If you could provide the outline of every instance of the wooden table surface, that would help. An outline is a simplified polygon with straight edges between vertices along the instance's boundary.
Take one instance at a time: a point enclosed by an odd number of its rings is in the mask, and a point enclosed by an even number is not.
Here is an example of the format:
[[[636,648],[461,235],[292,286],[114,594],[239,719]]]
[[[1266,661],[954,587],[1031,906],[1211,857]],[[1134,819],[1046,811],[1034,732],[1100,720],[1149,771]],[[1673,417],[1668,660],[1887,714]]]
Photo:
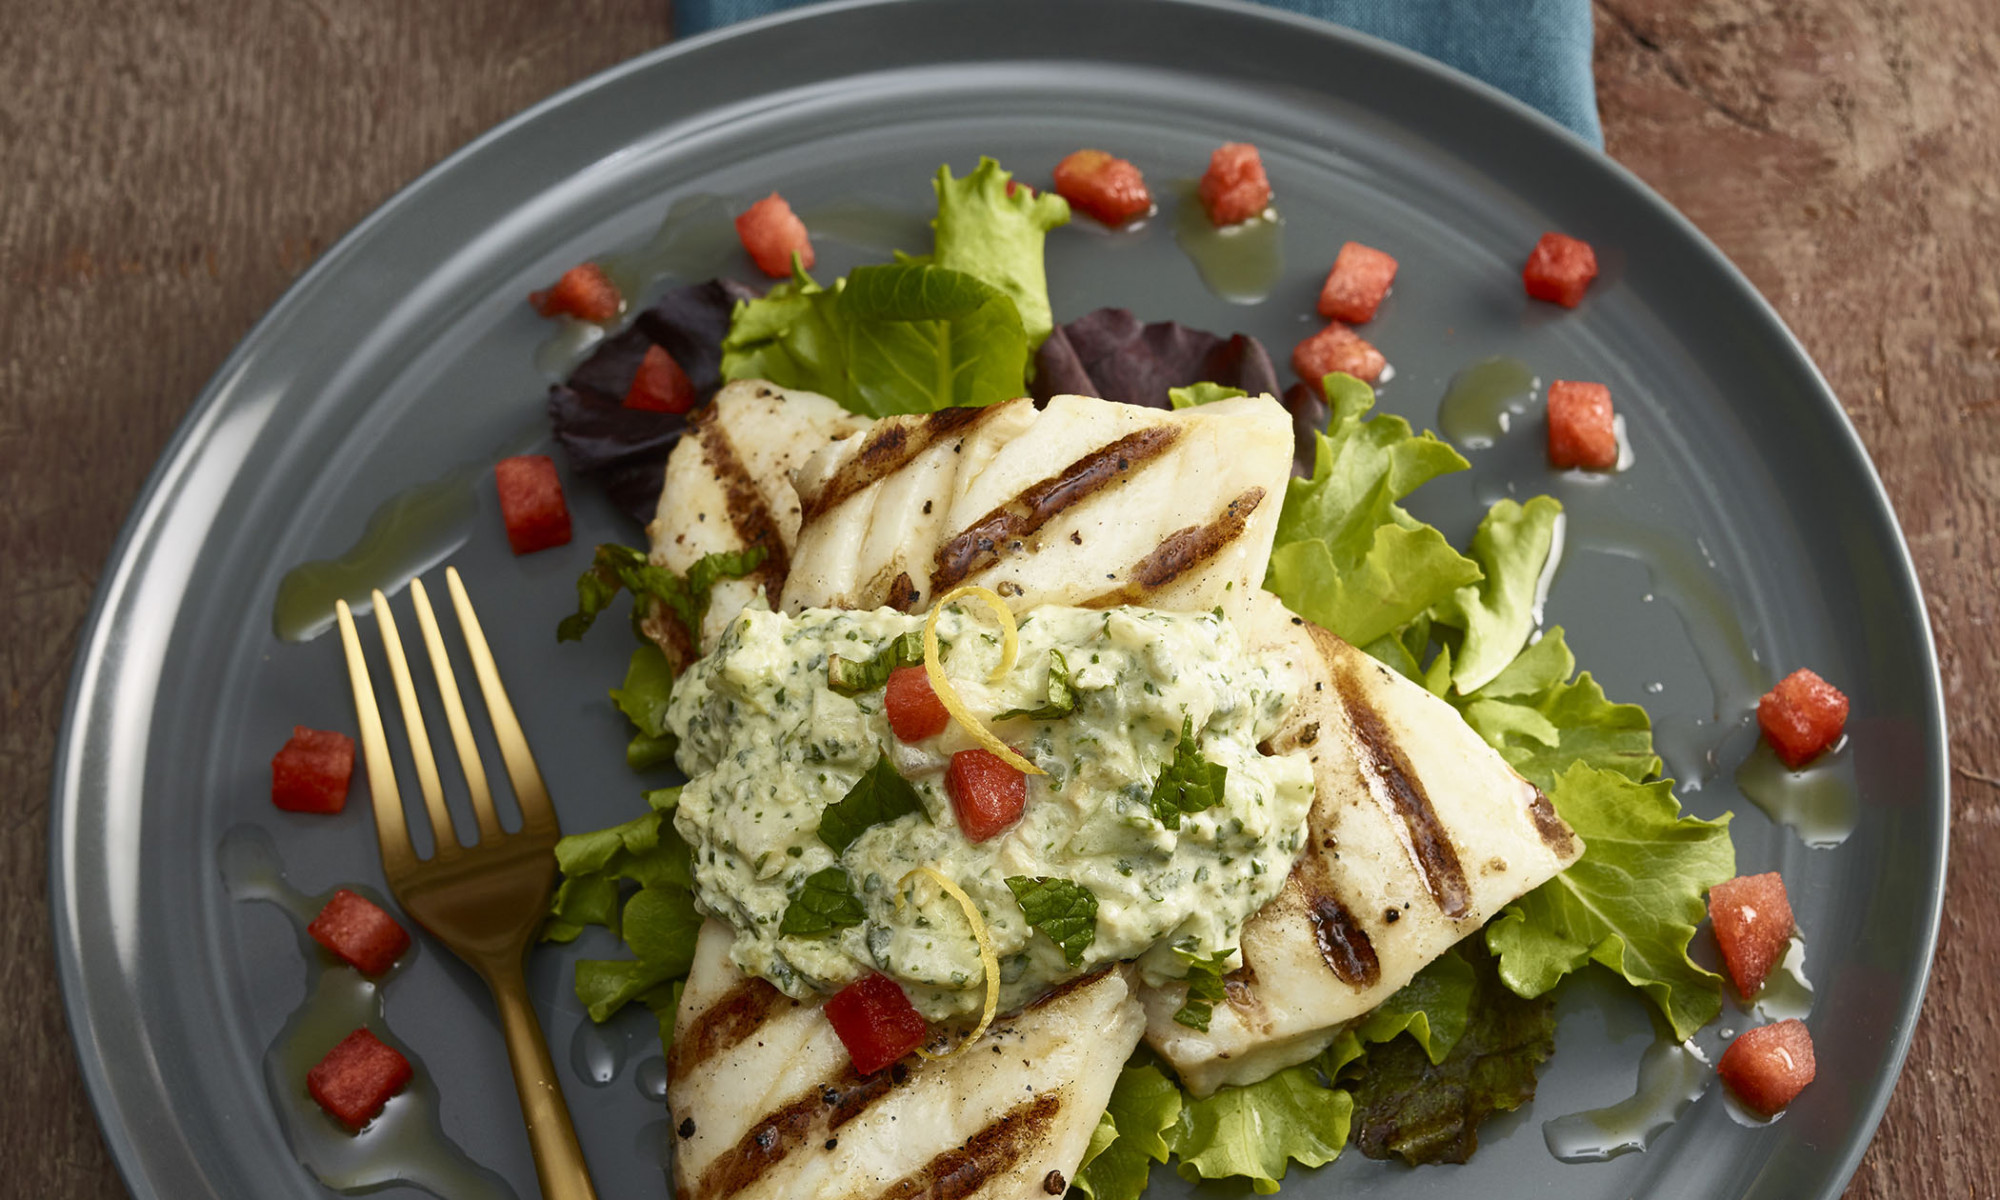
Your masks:
[[[0,458],[7,498],[0,510],[0,626],[8,629],[0,666],[0,1065],[0,1192],[83,1200],[124,1195],[83,1092],[55,985],[46,896],[46,794],[71,657],[100,569],[148,470],[201,387],[235,343],[315,256],[396,189],[492,124],[576,80],[664,42],[672,24],[666,0],[412,4],[399,0],[113,0],[75,7],[10,0],[0,8]],[[1693,218],[1773,301],[1829,377],[1886,481],[1923,577],[1952,720],[1953,852],[1946,921],[1916,1043],[1885,1121],[1848,1195],[1989,1199],[2000,1195],[1992,1122],[2000,1102],[2000,652],[2000,216],[2000,7],[1992,0],[1597,0],[1597,76],[1609,150]]]

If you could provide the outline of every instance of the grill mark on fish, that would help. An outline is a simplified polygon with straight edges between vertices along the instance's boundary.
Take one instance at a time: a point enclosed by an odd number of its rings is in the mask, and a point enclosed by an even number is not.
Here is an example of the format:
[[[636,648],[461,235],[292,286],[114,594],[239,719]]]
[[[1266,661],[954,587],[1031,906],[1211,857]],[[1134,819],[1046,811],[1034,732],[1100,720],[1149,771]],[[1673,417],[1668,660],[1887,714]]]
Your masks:
[[[678,1031],[670,1051],[670,1074],[680,1078],[709,1059],[738,1045],[765,1023],[774,1008],[785,1002],[797,1006],[766,980],[752,976],[736,986],[701,1013],[690,1026]]]
[[[812,496],[802,497],[802,519],[809,522],[827,513],[852,496],[903,468],[942,438],[971,429],[993,411],[1006,405],[996,405],[983,408],[947,408],[913,419],[890,418],[877,424],[865,437],[857,449]]]
[[[998,562],[1010,543],[1033,535],[1055,517],[1108,487],[1133,470],[1157,461],[1180,439],[1179,427],[1162,423],[1142,428],[1072,462],[1057,474],[1037,482],[939,546],[930,580],[932,594],[942,594],[972,575]]]
[[[897,1181],[880,1194],[882,1200],[962,1200],[1009,1170],[1045,1141],[1063,1103],[1056,1092],[1043,1092],[1017,1105],[973,1135],[962,1145],[939,1154],[923,1167]]]
[[[1529,802],[1529,811],[1537,832],[1549,850],[1561,858],[1568,859],[1576,856],[1574,833],[1554,810],[1548,798],[1538,787],[1533,787],[1533,799]]]
[[[1315,944],[1323,963],[1340,981],[1358,990],[1365,990],[1380,982],[1380,960],[1367,932],[1338,896],[1338,887],[1328,863],[1319,853],[1301,854],[1278,897],[1267,906],[1265,912],[1277,912],[1282,903],[1287,911],[1296,906],[1312,930]],[[1246,946],[1242,971],[1253,986],[1256,980],[1255,965]],[[1317,806],[1309,819],[1312,836],[1319,837]]]
[[[848,1066],[834,1079],[810,1087],[750,1127],[729,1150],[716,1157],[702,1173],[692,1192],[694,1200],[732,1195],[750,1186],[799,1147],[821,1142],[867,1110],[876,1101],[893,1090],[906,1075],[884,1071],[863,1078]]]
[[[1139,604],[1183,575],[1214,558],[1241,536],[1249,519],[1266,495],[1265,488],[1251,487],[1229,502],[1218,516],[1207,524],[1190,526],[1168,535],[1156,548],[1126,572],[1127,583],[1081,602],[1081,607],[1099,609],[1125,604]]]
[[[658,605],[643,621],[644,632],[661,646],[676,677],[701,656],[693,634],[664,605]]]
[[[888,607],[899,612],[909,613],[920,598],[919,592],[907,571],[900,571],[890,585],[883,603]]]
[[[1357,762],[1372,795],[1393,810],[1403,826],[1405,849],[1443,915],[1456,920],[1470,912],[1470,892],[1461,862],[1417,775],[1384,722],[1364,696],[1352,664],[1344,664],[1336,673],[1336,689],[1354,739]]]
[[[1366,932],[1341,901],[1329,893],[1308,893],[1307,913],[1322,960],[1343,981],[1359,989],[1373,987],[1380,979],[1379,959]]]
[[[734,531],[745,547],[762,545],[767,557],[748,578],[765,586],[768,595],[778,596],[788,572],[788,553],[779,528],[756,481],[738,455],[724,427],[711,416],[716,410],[712,405],[698,411],[694,424],[703,459],[723,492],[726,511]]]

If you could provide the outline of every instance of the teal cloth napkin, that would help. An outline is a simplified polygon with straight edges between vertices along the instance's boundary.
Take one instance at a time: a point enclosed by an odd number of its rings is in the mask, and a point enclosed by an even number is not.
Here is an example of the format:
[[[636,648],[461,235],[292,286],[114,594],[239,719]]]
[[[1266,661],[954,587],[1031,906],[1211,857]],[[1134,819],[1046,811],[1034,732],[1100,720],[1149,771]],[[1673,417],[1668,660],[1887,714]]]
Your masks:
[[[1595,145],[1602,145],[1592,72],[1593,33],[1590,0],[1262,0],[1271,7],[1324,19],[1391,41],[1445,63],[1506,91],[1550,116]],[[804,6],[814,0],[674,0],[676,34],[688,36],[770,13]]]

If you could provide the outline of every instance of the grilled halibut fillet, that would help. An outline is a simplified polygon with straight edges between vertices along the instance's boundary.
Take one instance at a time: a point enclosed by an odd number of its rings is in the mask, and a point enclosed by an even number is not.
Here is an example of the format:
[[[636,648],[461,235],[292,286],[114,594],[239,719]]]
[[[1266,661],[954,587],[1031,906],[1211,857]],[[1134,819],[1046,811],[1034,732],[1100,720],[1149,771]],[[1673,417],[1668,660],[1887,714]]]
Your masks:
[[[978,1043],[954,1057],[927,1061],[914,1057],[869,1077],[858,1077],[819,1005],[790,1000],[765,981],[743,975],[727,960],[731,929],[712,920],[704,926],[678,1013],[670,1063],[668,1102],[676,1133],[673,1170],[676,1196],[684,1200],[767,1197],[827,1200],[934,1197],[992,1200],[1060,1195],[1073,1176],[1124,1062],[1136,1046],[1146,1020],[1131,990],[1130,967],[1090,975],[995,1023]]]
[[[1369,1011],[1409,981],[1414,974],[1513,900],[1562,871],[1584,848],[1537,788],[1517,775],[1447,704],[1330,633],[1290,615],[1272,595],[1260,592],[1242,627],[1247,645],[1285,645],[1296,652],[1313,683],[1269,747],[1276,753],[1305,749],[1313,764],[1316,792],[1304,848],[1284,889],[1246,925],[1242,941],[1244,968],[1228,981],[1227,1003],[1217,1005],[1206,1033],[1173,1021],[1186,993],[1181,985],[1145,991],[1148,1042],[1199,1096],[1226,1084],[1251,1083],[1320,1051],[1345,1023]]]
[[[677,671],[712,645],[732,617],[763,588],[774,600],[782,586],[800,523],[800,502],[791,482],[791,471],[830,442],[869,427],[869,419],[850,414],[831,399],[815,393],[784,389],[762,381],[737,381],[721,387],[710,404],[694,412],[692,424],[669,457],[658,513],[649,528],[651,562],[682,574],[704,555],[764,545],[768,556],[750,577],[716,583],[698,648],[674,620],[655,619],[646,630],[664,648]]]
[[[787,613],[815,607],[926,609],[932,596],[968,583],[991,587],[1019,611],[1050,602],[1101,608],[1128,603],[1185,612],[1232,605],[1258,588],[1264,577],[1292,452],[1291,418],[1269,397],[1241,398],[1170,412],[1075,396],[1057,396],[1039,413],[1025,398],[981,409],[884,418],[863,435],[835,443],[813,458],[795,475],[804,517],[780,606]]]

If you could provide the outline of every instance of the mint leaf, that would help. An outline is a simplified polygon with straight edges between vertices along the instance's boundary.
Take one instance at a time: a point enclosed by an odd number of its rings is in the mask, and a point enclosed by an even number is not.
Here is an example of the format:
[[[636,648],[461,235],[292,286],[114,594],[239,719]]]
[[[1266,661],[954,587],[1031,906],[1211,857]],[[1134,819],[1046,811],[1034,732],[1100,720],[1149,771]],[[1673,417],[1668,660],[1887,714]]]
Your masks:
[[[1550,496],[1536,496],[1524,505],[1505,498],[1494,504],[1482,520],[1471,542],[1471,557],[1485,574],[1481,582],[1460,587],[1431,610],[1437,622],[1463,632],[1452,670],[1453,683],[1461,693],[1470,693],[1494,678],[1517,656],[1536,627],[1535,607],[1543,573],[1558,545],[1562,505]]]
[[[1031,349],[1041,344],[1053,326],[1044,265],[1045,233],[1069,222],[1069,204],[1057,194],[1018,188],[1011,197],[1006,191],[1011,175],[990,158],[982,157],[972,172],[955,180],[948,165],[940,168],[933,182],[939,210],[932,224],[935,234],[934,265],[971,275],[1004,293],[1013,302]]]
[[[1072,1182],[1076,1189],[1095,1200],[1137,1200],[1147,1186],[1152,1162],[1166,1162],[1171,1149],[1166,1136],[1176,1127],[1184,1102],[1182,1090],[1155,1065],[1126,1065],[1118,1076],[1096,1134]],[[1108,1123],[1113,1136],[1100,1142],[1100,1134]]]
[[[1317,436],[1313,477],[1289,482],[1265,585],[1293,611],[1355,644],[1365,646],[1391,634],[1481,576],[1479,565],[1457,553],[1437,530],[1412,518],[1397,502],[1425,481],[1469,466],[1450,446],[1428,433],[1417,437],[1403,418],[1385,415],[1364,419],[1375,402],[1371,388],[1351,376],[1335,373],[1324,379],[1331,411],[1327,432]]]
[[[1187,952],[1176,950],[1177,955],[1188,965],[1185,979],[1187,990],[1183,1005],[1172,1015],[1175,1022],[1206,1033],[1212,1020],[1213,1006],[1226,998],[1226,987],[1223,976],[1229,969],[1228,964],[1234,956],[1233,950],[1219,952],[1204,960]]]
[[[913,630],[896,637],[882,650],[867,660],[854,661],[835,654],[828,658],[828,688],[837,694],[852,697],[882,688],[897,667],[921,665],[924,659],[922,632]]]
[[[1212,382],[1200,382],[1190,386],[1181,388],[1170,388],[1168,392],[1171,408],[1175,410],[1198,406],[1226,399],[1244,397],[1249,394],[1242,389],[1220,385]]]
[[[1721,1012],[1719,977],[1695,964],[1685,951],[1705,911],[1704,892],[1734,875],[1734,854],[1727,827],[1728,815],[1711,822],[1682,816],[1668,781],[1640,784],[1620,774],[1578,763],[1556,778],[1548,794],[1557,812],[1586,843],[1583,856],[1562,873],[1503,910],[1485,929],[1486,945],[1499,957],[1501,978],[1518,994],[1531,998],[1548,992],[1562,977],[1591,961],[1602,963],[1645,993],[1666,1016],[1677,1040],[1684,1040]]]
[[[1151,812],[1168,830],[1179,830],[1183,816],[1198,813],[1223,802],[1227,767],[1209,762],[1203,757],[1193,734],[1192,718],[1184,716],[1184,725],[1173,759],[1163,767],[1153,786],[1150,799]]]
[[[1408,983],[1360,1021],[1357,1036],[1370,1043],[1388,1042],[1407,1032],[1423,1050],[1432,1064],[1442,1063],[1466,1030],[1477,985],[1474,969],[1454,948],[1427,965]]]
[[[1312,1168],[1335,1159],[1345,1144],[1353,1111],[1353,1100],[1346,1091],[1328,1087],[1312,1064],[1288,1068],[1258,1083],[1243,1087],[1224,1087],[1208,1098],[1186,1102],[1171,1137],[1179,1174],[1188,1181],[1244,1176],[1259,1195],[1276,1193],[1291,1160]]]
[[[1461,963],[1469,989],[1464,1030],[1445,1055],[1429,1054],[1418,1039],[1398,1037],[1370,1048],[1357,1069],[1345,1073],[1353,1090],[1357,1148],[1370,1158],[1399,1157],[1410,1163],[1464,1162],[1478,1146],[1477,1126],[1495,1112],[1513,1110],[1534,1097],[1537,1067],[1553,1052],[1555,1019],[1553,998],[1522,999],[1501,984],[1490,956],[1470,941]]]
[[[913,787],[897,771],[886,755],[882,754],[840,800],[822,812],[817,831],[819,839],[837,854],[841,853],[868,828],[913,813],[924,812],[923,806]]]
[[[1557,775],[1579,761],[1594,768],[1615,771],[1636,783],[1658,772],[1661,762],[1653,750],[1649,718],[1641,705],[1612,703],[1587,672],[1568,679],[1575,661],[1558,626],[1527,648],[1487,684],[1470,695],[1450,697],[1470,725],[1524,777],[1545,791],[1554,788]]]
[[[622,589],[634,596],[633,627],[640,639],[646,640],[641,626],[646,617],[659,608],[679,621],[692,639],[699,641],[701,624],[707,610],[713,585],[722,578],[739,578],[753,573],[768,554],[764,546],[706,555],[691,566],[686,578],[649,562],[643,551],[616,544],[599,544],[591,567],[578,579],[578,610],[558,624],[559,641],[579,640]]]
[[[1010,709],[997,715],[994,720],[1028,719],[1038,721],[1054,721],[1070,715],[1076,707],[1076,694],[1072,686],[1066,661],[1060,651],[1051,649],[1050,654],[1051,661],[1046,693],[1048,701],[1039,707]]]
[[[1060,947],[1069,966],[1076,967],[1095,938],[1098,901],[1091,890],[1070,880],[1060,878],[1013,876],[1005,879],[1029,925]]]
[[[846,871],[838,866],[829,866],[805,878],[799,892],[791,898],[781,919],[779,932],[784,935],[801,936],[818,936],[861,924],[865,919],[865,913],[853,890],[852,882]]]

